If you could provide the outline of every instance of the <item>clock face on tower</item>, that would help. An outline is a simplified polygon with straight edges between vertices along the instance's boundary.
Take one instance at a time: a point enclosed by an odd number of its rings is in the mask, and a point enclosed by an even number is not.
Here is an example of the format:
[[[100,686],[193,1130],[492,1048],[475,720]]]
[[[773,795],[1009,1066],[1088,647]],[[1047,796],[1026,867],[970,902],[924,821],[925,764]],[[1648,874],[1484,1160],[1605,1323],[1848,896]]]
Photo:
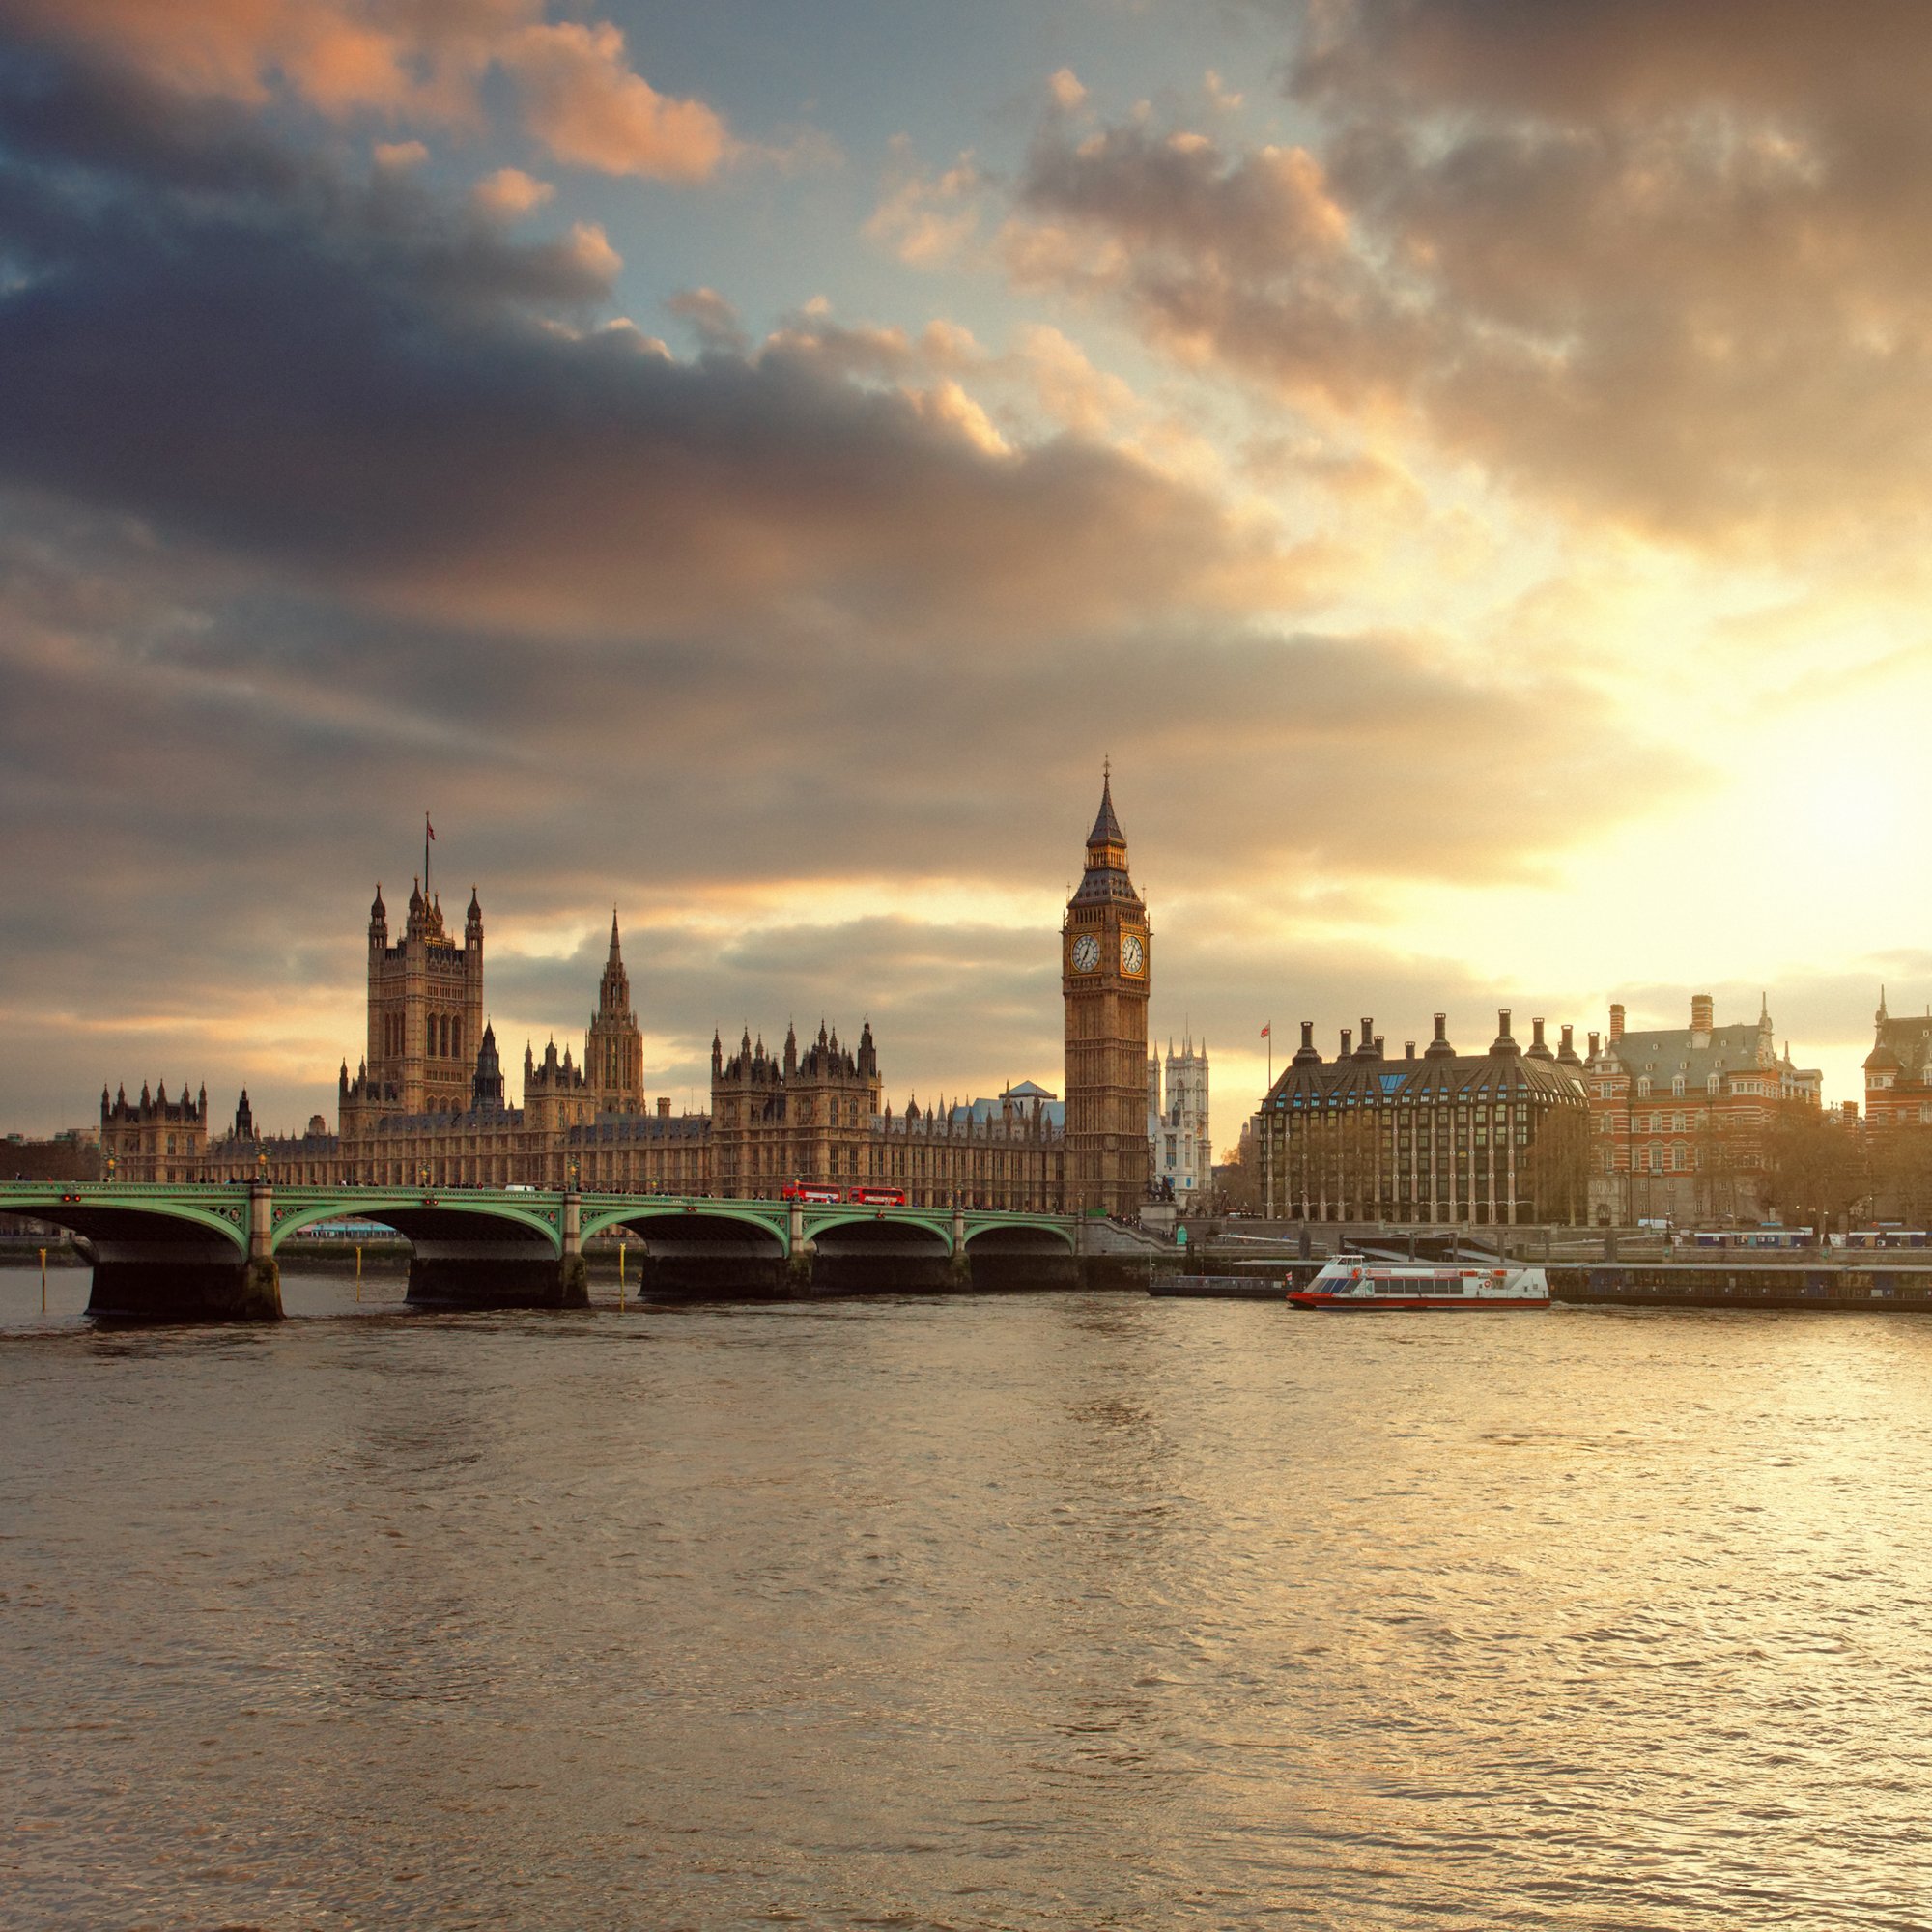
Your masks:
[[[1074,942],[1071,951],[1071,964],[1074,971],[1080,973],[1093,972],[1098,965],[1100,953],[1098,938],[1089,933],[1080,935]]]
[[[1138,933],[1129,931],[1122,934],[1121,945],[1122,973],[1129,977],[1140,977],[1145,969],[1145,950],[1142,938]]]

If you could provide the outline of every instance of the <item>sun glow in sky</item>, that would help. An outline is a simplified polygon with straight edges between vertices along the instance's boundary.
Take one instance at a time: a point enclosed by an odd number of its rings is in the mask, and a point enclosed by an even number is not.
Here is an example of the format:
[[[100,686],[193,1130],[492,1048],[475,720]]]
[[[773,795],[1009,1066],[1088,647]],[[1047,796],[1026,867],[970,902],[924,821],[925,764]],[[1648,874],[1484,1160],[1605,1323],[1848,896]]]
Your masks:
[[[439,883],[481,890],[503,1057],[582,1035],[616,903],[655,1094],[702,1094],[711,1033],[872,1020],[894,1102],[1060,1077],[1057,923],[1107,757],[1155,935],[1153,1034],[1207,1037],[1225,1145],[1298,1019],[1424,1038],[1438,1008],[1460,1044],[1487,1042],[1497,1008],[1590,1028],[1684,1024],[1694,990],[1744,1021],[1763,994],[1795,1057],[1853,1098],[1881,980],[1901,1011],[1932,995],[1917,910],[1927,705],[1925,433],[1932,382],[1932,15],[1882,0],[1519,5],[1497,0],[985,0],[972,8],[369,0],[24,0],[0,27],[0,1126],[47,1129],[87,1120],[102,1082],[207,1080],[219,1119],[244,1081],[270,1127],[332,1111],[337,1064],[359,1057],[363,923],[375,880],[401,905],[434,809]]]

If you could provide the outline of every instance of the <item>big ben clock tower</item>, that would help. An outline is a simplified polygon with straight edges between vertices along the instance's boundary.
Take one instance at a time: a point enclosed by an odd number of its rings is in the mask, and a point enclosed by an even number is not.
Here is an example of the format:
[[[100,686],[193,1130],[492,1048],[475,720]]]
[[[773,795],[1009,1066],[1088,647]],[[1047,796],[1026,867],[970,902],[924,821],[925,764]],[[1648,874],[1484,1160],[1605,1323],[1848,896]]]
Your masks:
[[[1086,871],[1067,907],[1063,926],[1066,1208],[1073,1212],[1096,1209],[1130,1218],[1139,1210],[1148,1177],[1147,1100],[1147,1016],[1151,979],[1151,939],[1147,912],[1128,876],[1126,842],[1112,805],[1109,771],[1096,819],[1087,841]]]

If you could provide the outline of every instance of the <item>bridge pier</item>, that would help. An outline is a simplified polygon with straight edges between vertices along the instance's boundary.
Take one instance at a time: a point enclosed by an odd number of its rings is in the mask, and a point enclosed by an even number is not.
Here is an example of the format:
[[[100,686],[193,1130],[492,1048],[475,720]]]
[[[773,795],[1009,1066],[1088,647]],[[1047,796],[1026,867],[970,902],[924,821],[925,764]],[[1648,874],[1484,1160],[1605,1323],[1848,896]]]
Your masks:
[[[581,1195],[567,1190],[558,1199],[556,1249],[545,1236],[458,1210],[434,1197],[425,1197],[420,1208],[387,1209],[383,1217],[410,1241],[412,1250],[407,1299],[410,1303],[462,1309],[566,1308],[589,1306],[587,1265],[582,1255]]]
[[[590,1305],[588,1265],[582,1249],[582,1196],[574,1190],[564,1194],[561,1222],[562,1252],[558,1266],[558,1307],[583,1308]]]
[[[284,1314],[280,1292],[279,1266],[272,1246],[272,1189],[265,1180],[251,1185],[249,1192],[249,1248],[242,1287],[242,1319],[280,1321]]]
[[[258,1182],[248,1190],[248,1242],[245,1257],[217,1236],[204,1239],[176,1224],[173,1228],[145,1217],[119,1225],[103,1216],[93,1217],[78,1231],[93,1260],[88,1314],[110,1320],[166,1321],[275,1321],[283,1319],[278,1267],[272,1250],[272,1196],[270,1186]]]

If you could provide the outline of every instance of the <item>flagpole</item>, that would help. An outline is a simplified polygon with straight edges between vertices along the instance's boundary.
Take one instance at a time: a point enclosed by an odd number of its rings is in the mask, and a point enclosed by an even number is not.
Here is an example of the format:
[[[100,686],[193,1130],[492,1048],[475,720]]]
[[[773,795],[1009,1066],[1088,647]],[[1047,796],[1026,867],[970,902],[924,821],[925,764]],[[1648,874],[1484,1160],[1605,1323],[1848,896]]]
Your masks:
[[[423,894],[426,903],[430,896],[430,854],[431,823],[430,814],[425,810],[425,857],[423,886]]]

